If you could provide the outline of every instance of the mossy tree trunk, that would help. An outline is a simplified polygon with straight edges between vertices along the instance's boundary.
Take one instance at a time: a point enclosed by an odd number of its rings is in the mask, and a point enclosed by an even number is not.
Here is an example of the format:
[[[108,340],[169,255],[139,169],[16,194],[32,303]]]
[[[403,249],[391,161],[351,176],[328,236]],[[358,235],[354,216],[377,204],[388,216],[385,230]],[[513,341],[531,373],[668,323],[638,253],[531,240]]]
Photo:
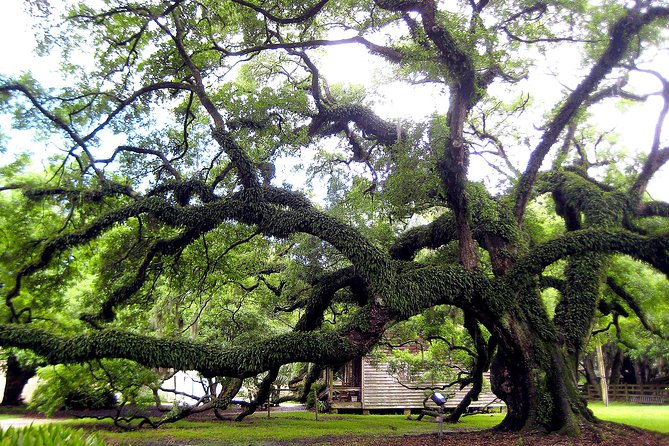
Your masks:
[[[594,418],[579,393],[578,388],[562,351],[555,342],[549,342],[541,338],[541,334],[518,321],[511,321],[515,332],[500,346],[491,366],[491,383],[493,392],[507,404],[507,413],[503,421],[497,428],[504,431],[537,430],[575,435],[579,433],[579,424],[593,422]]]
[[[537,430],[575,435],[580,432],[579,425],[595,421],[579,391],[576,373],[580,349],[589,333],[595,303],[587,301],[592,305],[573,305],[583,299],[580,293],[565,294],[561,303],[568,301],[572,321],[569,346],[577,346],[577,350],[566,348],[564,321],[557,316],[553,318],[547,312],[541,296],[540,282],[526,271],[522,278],[515,276],[514,269],[523,266],[513,264],[500,256],[490,256],[500,260],[496,270],[505,286],[490,296],[487,311],[479,313],[479,317],[499,343],[491,368],[491,384],[493,392],[507,404],[507,414],[497,429],[504,431]],[[509,251],[508,243],[499,240],[496,244],[487,246],[491,252]],[[589,293],[585,293],[587,300],[593,297]]]

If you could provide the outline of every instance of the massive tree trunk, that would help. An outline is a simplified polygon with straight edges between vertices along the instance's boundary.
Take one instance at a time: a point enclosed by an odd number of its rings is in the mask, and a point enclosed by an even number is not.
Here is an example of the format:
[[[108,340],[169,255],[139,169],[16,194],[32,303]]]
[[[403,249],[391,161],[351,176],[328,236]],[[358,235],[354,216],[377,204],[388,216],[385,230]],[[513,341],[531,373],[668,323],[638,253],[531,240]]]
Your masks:
[[[594,418],[580,395],[572,372],[562,351],[555,342],[549,342],[538,332],[521,321],[513,321],[509,323],[513,327],[499,347],[491,368],[491,383],[493,392],[507,404],[507,415],[497,429],[507,431],[530,430],[541,429],[547,431],[575,435],[579,434],[579,422],[593,422]]]
[[[539,282],[527,277],[523,280],[513,279],[514,273],[510,270],[504,280],[507,286],[498,288],[490,297],[489,312],[479,314],[481,320],[499,343],[491,365],[491,390],[507,404],[507,415],[497,429],[505,431],[538,430],[574,435],[580,433],[579,425],[595,421],[577,387],[575,363],[560,341],[560,330],[545,309],[539,291]]]
[[[2,402],[0,404],[2,406],[19,406],[25,404],[21,396],[27,383],[36,373],[37,365],[22,365],[18,360],[14,354],[10,354],[7,360],[6,371],[6,379]]]

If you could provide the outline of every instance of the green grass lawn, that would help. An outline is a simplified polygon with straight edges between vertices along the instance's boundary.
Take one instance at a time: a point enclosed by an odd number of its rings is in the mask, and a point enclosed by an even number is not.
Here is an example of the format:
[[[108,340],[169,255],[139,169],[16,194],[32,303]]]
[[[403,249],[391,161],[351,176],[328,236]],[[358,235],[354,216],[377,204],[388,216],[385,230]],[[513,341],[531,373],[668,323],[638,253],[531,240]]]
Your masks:
[[[0,414],[0,420],[16,418],[20,417],[22,415],[16,414]]]
[[[265,444],[277,441],[291,441],[307,438],[323,438],[324,445],[332,436],[365,436],[433,433],[437,431],[438,426],[433,418],[426,418],[420,422],[408,420],[402,415],[319,415],[319,421],[315,420],[313,413],[294,412],[277,414],[268,420],[265,415],[257,414],[240,423],[232,422],[192,422],[184,421],[164,426],[157,430],[144,429],[140,431],[121,433],[99,431],[98,434],[110,444],[124,444],[137,445],[148,444],[239,445],[252,445]],[[463,422],[453,425],[444,424],[444,429],[482,429],[494,426],[502,420],[504,414],[484,415],[464,416]]]
[[[425,418],[422,422],[411,421],[402,415],[319,415],[319,421],[315,420],[313,413],[302,412],[274,413],[269,420],[264,413],[257,413],[240,423],[215,421],[207,422],[196,422],[184,421],[163,426],[157,430],[147,429],[130,432],[109,432],[104,426],[110,422],[71,420],[65,422],[79,425],[89,430],[95,430],[99,436],[112,445],[166,445],[185,444],[201,446],[210,445],[251,445],[270,444],[274,442],[290,442],[306,439],[327,444],[329,439],[336,437],[369,437],[395,435],[433,433],[437,431],[437,425],[433,418]],[[601,403],[591,403],[590,407],[599,419],[612,421],[658,432],[669,433],[669,406],[644,405],[613,402],[607,408]],[[504,414],[497,414],[466,416],[456,425],[443,424],[446,430],[456,429],[475,430],[489,428],[501,422]],[[360,446],[365,443],[358,441]]]
[[[589,406],[597,417],[601,419],[664,433],[669,433],[669,405],[647,405],[616,402],[611,402],[608,407],[604,406],[602,402],[590,402]]]

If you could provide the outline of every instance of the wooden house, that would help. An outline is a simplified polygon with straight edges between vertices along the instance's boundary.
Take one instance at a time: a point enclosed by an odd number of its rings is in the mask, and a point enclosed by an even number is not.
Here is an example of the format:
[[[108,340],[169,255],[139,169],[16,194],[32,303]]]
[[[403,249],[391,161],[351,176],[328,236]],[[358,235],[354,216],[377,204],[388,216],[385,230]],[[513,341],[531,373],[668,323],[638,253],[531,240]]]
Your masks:
[[[327,373],[327,397],[331,408],[335,411],[343,410],[360,412],[366,414],[372,411],[402,411],[406,414],[418,411],[426,407],[437,408],[429,397],[432,391],[425,388],[440,385],[425,383],[402,383],[388,372],[388,363],[375,361],[368,357],[363,357],[349,362],[336,375],[329,369]],[[470,409],[502,409],[506,405],[489,390],[480,394],[478,400],[470,405]],[[452,410],[463,399],[470,387],[466,387],[462,390],[456,389],[440,391],[445,394],[455,393],[447,401],[444,407]]]

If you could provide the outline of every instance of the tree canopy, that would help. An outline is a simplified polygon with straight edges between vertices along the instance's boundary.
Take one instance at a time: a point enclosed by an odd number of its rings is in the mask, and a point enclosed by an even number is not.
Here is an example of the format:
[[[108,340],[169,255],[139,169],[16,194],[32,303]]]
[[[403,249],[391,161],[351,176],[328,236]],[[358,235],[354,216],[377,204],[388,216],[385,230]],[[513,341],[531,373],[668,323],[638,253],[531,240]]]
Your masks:
[[[576,369],[604,303],[613,300],[661,337],[667,324],[646,316],[652,312],[616,267],[620,258],[642,262],[666,278],[669,273],[669,203],[648,196],[648,184],[669,159],[664,123],[669,107],[669,81],[649,63],[666,49],[669,6],[666,2],[498,1],[377,0],[358,2],[324,0],[301,3],[236,0],[107,0],[95,5],[74,4],[61,19],[45,17],[42,52],[59,51],[64,84],[42,86],[29,75],[0,78],[2,109],[19,129],[35,129],[39,144],[54,152],[45,175],[26,174],[21,160],[3,168],[2,198],[4,323],[0,324],[0,346],[29,349],[55,365],[113,358],[133,360],[146,367],[194,370],[228,384],[197,410],[226,407],[245,378],[263,375],[261,397],[285,364],[311,363],[313,374],[371,351],[390,327],[442,304],[460,308],[482,370],[491,367],[492,389],[509,407],[501,428],[577,432],[581,422],[595,422],[576,388]],[[625,148],[597,118],[615,105],[636,107],[654,100],[662,103],[639,155],[626,155]],[[376,85],[331,84],[321,68],[332,46],[362,48],[380,68]],[[434,112],[420,119],[389,118],[383,102],[421,87],[429,90]],[[325,198],[299,187],[304,181],[327,185]],[[341,60],[342,70],[356,70],[355,60]],[[557,60],[556,72],[546,76],[547,65]],[[554,288],[553,300],[541,293]],[[658,91],[643,90],[654,82]]]

